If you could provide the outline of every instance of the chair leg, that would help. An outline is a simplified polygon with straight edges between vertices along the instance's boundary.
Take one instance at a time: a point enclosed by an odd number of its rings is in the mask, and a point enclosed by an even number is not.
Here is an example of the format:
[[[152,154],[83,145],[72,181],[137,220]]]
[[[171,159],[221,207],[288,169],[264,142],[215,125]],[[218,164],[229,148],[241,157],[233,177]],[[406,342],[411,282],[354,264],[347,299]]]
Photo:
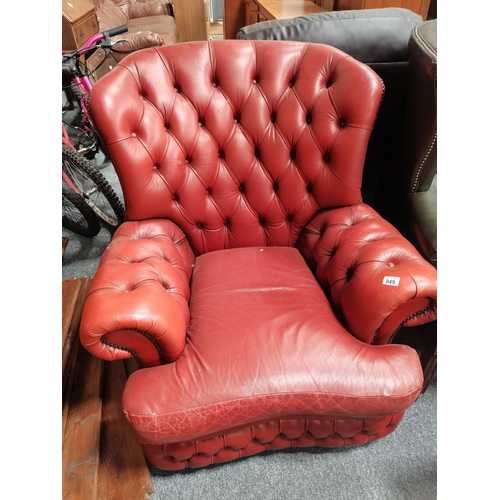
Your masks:
[[[424,380],[421,393],[425,392],[429,384],[437,369],[437,323],[435,320],[434,322],[424,325],[425,326],[422,337],[423,337],[424,346],[420,356],[420,359],[424,376]]]

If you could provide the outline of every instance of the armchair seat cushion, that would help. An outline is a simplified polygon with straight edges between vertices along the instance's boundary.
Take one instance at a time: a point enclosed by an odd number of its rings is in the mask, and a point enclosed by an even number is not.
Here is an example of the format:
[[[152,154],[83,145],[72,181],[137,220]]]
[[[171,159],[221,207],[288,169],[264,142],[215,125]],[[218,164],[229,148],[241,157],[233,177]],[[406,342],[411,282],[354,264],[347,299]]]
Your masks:
[[[371,346],[357,340],[350,335],[335,316],[324,293],[297,249],[288,247],[255,247],[210,252],[195,258],[191,287],[191,319],[184,351],[175,363],[137,371],[129,379],[123,398],[124,411],[143,443],[156,445],[208,438],[257,424],[268,424],[279,419],[324,418],[330,420],[355,418],[384,419],[403,412],[418,396],[423,381],[418,355],[411,347],[400,345]]]

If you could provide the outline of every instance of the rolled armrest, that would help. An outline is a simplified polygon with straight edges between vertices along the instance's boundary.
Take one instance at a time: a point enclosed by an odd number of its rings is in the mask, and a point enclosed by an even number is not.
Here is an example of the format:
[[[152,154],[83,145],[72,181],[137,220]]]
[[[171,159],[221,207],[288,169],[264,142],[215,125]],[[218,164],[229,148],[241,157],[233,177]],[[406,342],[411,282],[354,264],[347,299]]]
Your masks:
[[[114,37],[113,40],[125,40],[113,45],[112,51],[116,52],[132,52],[140,49],[164,45],[164,40],[160,35],[151,31],[140,31],[142,32],[131,33],[127,33]]]
[[[361,204],[356,206],[323,211],[313,218],[300,235],[297,246],[329,296],[332,306],[340,317],[344,319],[347,328],[355,337],[367,343],[384,344],[391,342],[397,331],[403,326],[417,326],[437,319],[437,273],[435,269],[396,228],[382,218],[370,206]]]
[[[107,360],[124,359],[134,357],[141,367],[163,364],[177,359],[183,351],[186,341],[186,332],[190,319],[188,303],[190,296],[189,282],[194,261],[194,255],[182,231],[172,222],[165,220],[151,220],[136,222],[126,222],[119,227],[104,253],[89,290],[82,315],[80,330],[80,339],[84,347],[95,356]]]

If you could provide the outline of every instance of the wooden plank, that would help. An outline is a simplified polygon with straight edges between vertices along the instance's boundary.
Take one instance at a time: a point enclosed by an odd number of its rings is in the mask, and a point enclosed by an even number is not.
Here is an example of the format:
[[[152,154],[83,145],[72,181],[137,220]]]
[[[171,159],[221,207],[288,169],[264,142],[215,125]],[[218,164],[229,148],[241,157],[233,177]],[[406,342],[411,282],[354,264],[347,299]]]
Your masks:
[[[62,282],[62,299],[63,305],[62,310],[63,332],[62,371],[62,436],[64,436],[69,408],[67,402],[71,393],[73,382],[73,376],[77,363],[78,343],[73,340],[78,337],[78,331],[83,303],[88,291],[90,285],[91,279],[86,277],[68,280]]]
[[[127,377],[123,361],[104,362],[105,370],[103,388],[103,398],[98,485],[97,500],[119,500],[127,498],[138,500],[148,500],[150,495],[154,490],[149,469],[140,444],[125,418],[121,406],[121,398]]]
[[[62,364],[63,388],[65,384],[66,372],[70,353],[72,350],[72,345],[74,341],[78,336],[79,326],[84,304],[91,282],[91,278],[87,277],[82,277],[64,281],[62,284],[62,303],[63,301],[62,314],[63,331]]]
[[[236,39],[237,33],[246,23],[245,0],[223,0],[223,33],[225,39]]]
[[[311,14],[325,12],[325,9],[316,4],[310,0],[289,0],[285,2],[282,0],[256,0],[260,7],[258,12],[262,12],[267,20],[292,18]]]
[[[69,241],[69,238],[63,236],[62,239],[62,255],[64,255],[65,251]]]
[[[72,383],[72,389],[67,403],[67,416],[62,444],[62,498],[66,500],[95,500],[97,492],[97,480],[99,460],[99,451],[100,429],[102,409],[101,388],[103,362],[86,351],[78,341],[77,363]]]
[[[70,279],[62,282],[62,348],[64,349],[71,321],[77,300],[81,284],[78,279]]]

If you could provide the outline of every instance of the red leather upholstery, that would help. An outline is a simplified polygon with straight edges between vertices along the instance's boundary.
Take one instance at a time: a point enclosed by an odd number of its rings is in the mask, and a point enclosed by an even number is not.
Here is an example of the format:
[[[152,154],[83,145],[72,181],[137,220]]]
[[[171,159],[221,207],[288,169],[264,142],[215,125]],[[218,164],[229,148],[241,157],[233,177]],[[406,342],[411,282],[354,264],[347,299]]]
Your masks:
[[[417,352],[404,345],[385,345],[401,325],[421,324],[436,317],[436,271],[395,229],[361,201],[360,186],[365,152],[383,92],[383,84],[372,70],[331,46],[292,42],[226,40],[215,42],[196,42],[140,51],[126,58],[94,87],[90,107],[122,184],[128,220],[116,232],[95,274],[82,316],[80,339],[89,352],[108,360],[135,357],[143,368],[130,376],[123,397],[123,408],[154,466],[173,469],[197,466],[288,446],[361,444],[391,432],[422,389],[422,372]]]
[[[166,217],[180,226],[197,255],[220,248],[266,245],[294,245],[301,230],[319,209],[358,204],[361,200],[360,188],[365,152],[382,93],[380,80],[375,73],[362,71],[355,79],[350,74],[360,63],[342,53],[326,51],[322,45],[302,45],[300,41],[280,44],[280,61],[275,58],[276,44],[233,41],[229,43],[188,43],[169,51],[153,50],[144,52],[115,71],[104,86],[94,90],[91,104],[125,192],[127,217],[132,220]],[[113,98],[119,105],[106,105]],[[311,79],[312,66],[317,76]]]

